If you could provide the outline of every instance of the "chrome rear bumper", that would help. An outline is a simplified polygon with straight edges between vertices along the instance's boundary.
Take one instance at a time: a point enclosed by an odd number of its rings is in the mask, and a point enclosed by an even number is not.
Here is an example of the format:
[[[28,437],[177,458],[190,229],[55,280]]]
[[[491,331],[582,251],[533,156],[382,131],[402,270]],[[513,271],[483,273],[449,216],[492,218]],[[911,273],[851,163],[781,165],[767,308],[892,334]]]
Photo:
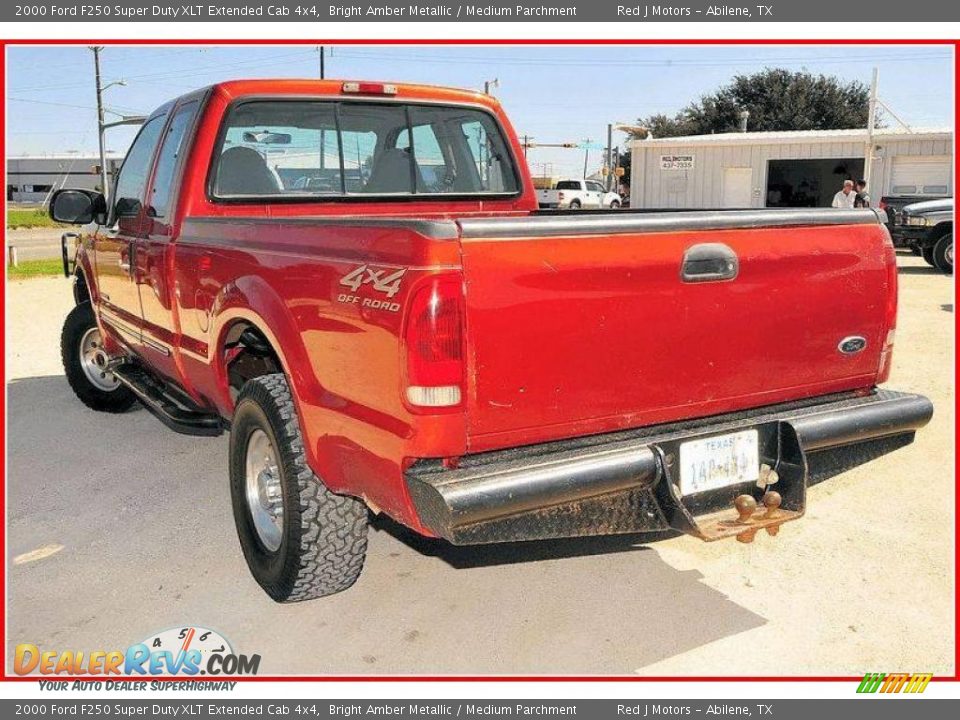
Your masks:
[[[763,489],[741,485],[683,498],[675,481],[677,450],[681,442],[755,426],[761,434],[761,462],[778,471],[784,511],[793,519],[804,514],[806,486],[859,465],[912,442],[915,432],[932,418],[933,405],[920,395],[881,390],[864,397],[835,396],[688,422],[464,457],[457,469],[445,469],[438,461],[426,460],[415,463],[407,473],[407,485],[422,524],[433,533],[457,544],[465,544],[630,532],[648,532],[675,529],[707,539],[716,539],[697,519],[730,507],[734,499],[747,492],[763,500]]]

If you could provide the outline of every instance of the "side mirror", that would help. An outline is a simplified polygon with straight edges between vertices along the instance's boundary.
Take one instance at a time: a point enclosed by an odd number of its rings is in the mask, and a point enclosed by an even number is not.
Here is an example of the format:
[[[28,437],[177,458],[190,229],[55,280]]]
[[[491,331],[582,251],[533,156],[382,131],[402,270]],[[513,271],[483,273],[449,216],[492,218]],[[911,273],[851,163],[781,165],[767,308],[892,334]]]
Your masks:
[[[103,223],[106,212],[106,203],[103,195],[94,191],[70,189],[62,189],[55,192],[51,199],[49,207],[49,215],[54,221],[69,224],[82,225],[94,222]]]
[[[135,216],[139,214],[142,208],[142,205],[139,199],[121,197],[116,199],[115,208],[116,216],[123,217]]]

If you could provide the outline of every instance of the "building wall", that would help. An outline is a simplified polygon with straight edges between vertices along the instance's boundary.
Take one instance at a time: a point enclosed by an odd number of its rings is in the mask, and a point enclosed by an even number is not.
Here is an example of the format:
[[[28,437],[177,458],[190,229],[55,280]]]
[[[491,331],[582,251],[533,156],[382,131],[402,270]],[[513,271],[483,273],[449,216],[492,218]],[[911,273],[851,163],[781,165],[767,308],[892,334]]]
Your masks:
[[[51,188],[56,189],[64,187],[93,190],[100,186],[100,176],[92,172],[93,167],[99,165],[99,158],[95,156],[78,155],[63,157],[15,157],[7,158],[6,197],[8,201],[19,202],[44,202],[49,195]],[[122,158],[107,157],[107,166],[113,173],[119,168]]]
[[[639,208],[709,208],[722,206],[724,168],[748,167],[752,169],[752,207],[764,207],[766,199],[767,161],[782,159],[807,159],[862,158],[866,155],[863,141],[828,140],[788,143],[712,145],[684,144],[681,140],[674,144],[656,144],[632,148],[631,191],[631,206]],[[870,192],[874,199],[889,193],[893,157],[900,155],[925,156],[950,156],[954,150],[952,140],[919,135],[895,139],[879,138],[875,144],[883,148],[880,158],[875,155]],[[694,167],[690,170],[660,170],[661,155],[694,155]]]

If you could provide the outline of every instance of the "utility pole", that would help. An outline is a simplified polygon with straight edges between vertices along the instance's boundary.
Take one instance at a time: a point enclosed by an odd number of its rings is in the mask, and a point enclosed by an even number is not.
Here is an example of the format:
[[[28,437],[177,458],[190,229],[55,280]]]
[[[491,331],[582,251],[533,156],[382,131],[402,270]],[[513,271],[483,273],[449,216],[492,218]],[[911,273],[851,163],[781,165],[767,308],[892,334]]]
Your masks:
[[[587,176],[588,161],[589,155],[590,144],[592,140],[588,138],[583,141],[585,150],[584,162],[583,175],[583,179],[586,180]]]
[[[874,147],[873,136],[876,120],[876,112],[878,100],[878,89],[879,71],[877,67],[873,68],[868,108],[867,137],[865,149],[864,176],[868,189],[870,188],[873,160]]]
[[[319,53],[320,75],[320,79],[325,79],[325,46],[319,46],[318,49]]]
[[[102,46],[93,46],[89,48],[94,54],[97,114],[98,132],[100,167],[101,185],[101,191],[105,198],[109,201],[109,186],[107,180],[107,172],[105,152],[105,131],[104,112],[102,100],[102,94],[103,90],[101,84],[100,60],[99,56]]]
[[[611,190],[613,178],[613,149],[612,140],[613,126],[612,123],[607,125],[607,138],[606,161],[607,173],[605,177],[605,188],[608,192]]]
[[[522,145],[525,161],[527,158],[528,150],[531,144],[533,137],[526,134],[522,135]]]

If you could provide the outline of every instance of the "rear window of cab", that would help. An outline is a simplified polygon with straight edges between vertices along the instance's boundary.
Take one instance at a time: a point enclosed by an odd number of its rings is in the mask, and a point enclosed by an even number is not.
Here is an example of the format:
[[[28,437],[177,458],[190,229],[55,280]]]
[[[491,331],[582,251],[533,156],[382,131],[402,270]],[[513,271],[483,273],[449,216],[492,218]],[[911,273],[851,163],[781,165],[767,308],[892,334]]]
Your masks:
[[[217,199],[317,200],[350,197],[510,196],[518,193],[521,185],[514,161],[497,120],[487,112],[469,107],[324,100],[252,100],[238,103],[229,110],[222,126],[210,184],[211,195]]]

